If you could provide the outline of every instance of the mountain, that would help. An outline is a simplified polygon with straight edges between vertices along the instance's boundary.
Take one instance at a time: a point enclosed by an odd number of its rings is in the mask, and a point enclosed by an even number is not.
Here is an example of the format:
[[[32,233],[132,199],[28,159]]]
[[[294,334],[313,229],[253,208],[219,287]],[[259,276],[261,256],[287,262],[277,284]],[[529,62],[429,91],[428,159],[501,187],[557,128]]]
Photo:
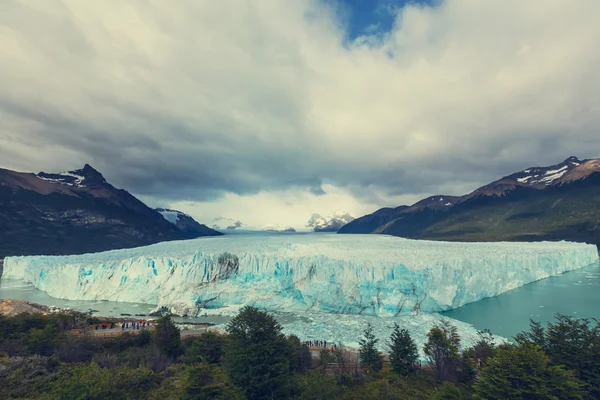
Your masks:
[[[38,255],[77,254],[146,245],[162,241],[185,239],[206,235],[220,235],[216,231],[208,230],[203,234],[184,232],[168,221],[160,214],[124,190],[117,189],[108,183],[99,171],[87,164],[81,169],[57,174],[41,172],[37,174],[17,172],[0,168],[0,258],[10,255]]]
[[[355,219],[347,213],[338,211],[332,216],[324,217],[317,213],[313,213],[306,226],[307,227],[311,228],[316,232],[336,232],[343,226],[349,223]]]
[[[274,232],[293,233],[297,231],[294,228],[290,226],[286,227],[282,227],[279,225],[268,225],[261,229],[267,232]]]
[[[385,208],[357,219],[341,228],[339,233],[378,233],[422,239],[461,241],[569,240],[600,243],[600,159],[580,160],[575,157],[569,157],[561,163],[546,167],[532,167],[504,177],[463,196],[434,196],[420,201],[409,207],[403,206],[393,209]]]
[[[464,202],[477,197],[484,196],[503,197],[520,187],[524,188],[543,189],[549,186],[567,183],[573,180],[571,173],[576,170],[585,170],[585,167],[579,167],[584,163],[595,160],[582,161],[575,157],[570,157],[561,163],[546,167],[533,167],[509,175],[482,187],[467,195],[460,198],[459,202]]]
[[[215,218],[212,223],[212,228],[215,229],[221,229],[232,230],[241,228],[246,226],[245,224],[238,220],[233,219],[220,216],[220,217]]]
[[[196,221],[191,216],[180,211],[162,208],[157,208],[156,211],[164,217],[168,221],[175,225],[180,230],[186,234],[192,236],[208,236],[213,235],[214,230],[204,225],[200,224]]]

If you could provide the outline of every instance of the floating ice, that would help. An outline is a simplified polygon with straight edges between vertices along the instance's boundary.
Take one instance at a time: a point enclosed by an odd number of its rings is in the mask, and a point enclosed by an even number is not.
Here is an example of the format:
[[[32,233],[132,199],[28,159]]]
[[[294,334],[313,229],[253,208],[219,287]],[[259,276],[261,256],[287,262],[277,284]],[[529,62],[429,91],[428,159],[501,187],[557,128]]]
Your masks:
[[[436,312],[453,308],[487,297],[496,295],[534,281],[586,266],[599,260],[596,246],[564,242],[524,243],[462,243],[419,241],[379,235],[348,235],[300,234],[283,236],[232,236],[163,243],[146,247],[75,256],[10,257],[5,260],[4,277],[30,282],[53,297],[75,300],[106,300],[157,304],[178,314],[194,316],[209,311],[226,314],[235,312],[244,305],[254,305],[269,311],[322,311],[336,313],[372,315],[387,317],[405,314]]]

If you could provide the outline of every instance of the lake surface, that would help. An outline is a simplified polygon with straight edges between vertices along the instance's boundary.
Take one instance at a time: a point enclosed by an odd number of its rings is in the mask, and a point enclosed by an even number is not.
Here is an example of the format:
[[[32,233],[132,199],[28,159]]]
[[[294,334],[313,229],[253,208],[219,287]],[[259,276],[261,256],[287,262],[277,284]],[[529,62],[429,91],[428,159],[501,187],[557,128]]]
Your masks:
[[[509,338],[529,328],[529,319],[544,322],[552,321],[557,312],[565,315],[583,318],[600,318],[600,264],[595,264],[584,268],[528,284],[516,289],[494,297],[483,299],[443,313],[443,315],[469,323],[480,329],[488,328],[495,334]]]
[[[494,334],[509,338],[522,331],[528,329],[530,319],[544,322],[552,321],[556,313],[585,318],[600,318],[600,265],[595,265],[535,282],[497,296],[480,300],[450,311],[444,312],[443,315],[471,324],[478,329],[490,328]],[[31,285],[20,281],[1,279],[0,284],[0,299],[9,299],[25,300],[41,304],[73,309],[85,312],[95,310],[94,315],[113,316],[147,314],[153,309],[155,305],[106,301],[77,301],[57,299],[50,296]],[[209,316],[193,318],[176,318],[179,323],[194,322],[209,322],[219,324],[226,323],[231,317]],[[286,317],[279,315],[279,319],[296,319],[290,316]]]

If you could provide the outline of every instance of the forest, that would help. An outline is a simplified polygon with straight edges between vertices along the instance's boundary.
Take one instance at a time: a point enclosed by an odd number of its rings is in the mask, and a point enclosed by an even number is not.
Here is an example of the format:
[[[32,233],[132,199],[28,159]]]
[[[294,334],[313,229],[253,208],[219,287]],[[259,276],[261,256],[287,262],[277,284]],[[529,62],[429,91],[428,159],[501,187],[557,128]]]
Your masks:
[[[600,326],[599,322],[559,315],[546,326],[531,320],[530,329],[518,335],[509,343],[495,343],[490,331],[481,331],[476,345],[464,348],[455,327],[447,321],[431,329],[423,349],[427,361],[419,360],[419,350],[406,330],[397,325],[390,328],[390,336],[386,343],[379,343],[367,325],[357,351],[339,346],[314,349],[294,336],[286,336],[273,316],[254,307],[245,307],[231,321],[223,333],[210,331],[193,337],[182,337],[179,329],[169,315],[159,318],[151,328],[107,338],[96,337],[84,328],[100,321],[86,314],[22,314],[10,317],[0,315],[0,399],[266,399],[339,400],[401,399],[600,399]]]

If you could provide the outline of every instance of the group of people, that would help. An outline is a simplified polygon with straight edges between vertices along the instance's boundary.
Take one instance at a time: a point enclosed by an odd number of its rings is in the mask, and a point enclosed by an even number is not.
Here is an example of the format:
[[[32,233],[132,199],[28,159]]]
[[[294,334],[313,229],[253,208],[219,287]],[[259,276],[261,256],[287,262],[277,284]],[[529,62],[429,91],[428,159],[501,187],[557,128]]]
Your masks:
[[[123,331],[127,329],[138,330],[148,328],[150,328],[150,321],[140,320],[139,321],[125,322],[122,323],[121,327]]]
[[[132,322],[127,321],[121,323],[121,327],[122,331],[129,329],[134,330],[138,330],[148,328],[150,328],[151,324],[150,321],[141,320],[137,321],[130,321]],[[105,322],[95,325],[95,330],[113,329],[118,328],[118,324],[114,322]]]
[[[323,340],[308,340],[310,341],[306,341],[305,344],[310,347],[314,347],[327,348],[328,346],[327,341]],[[334,344],[331,344],[330,342],[329,347],[336,348],[338,347]]]
[[[101,324],[99,324],[95,325],[95,330],[104,329],[113,329],[115,326],[114,322],[109,323],[105,321]]]

